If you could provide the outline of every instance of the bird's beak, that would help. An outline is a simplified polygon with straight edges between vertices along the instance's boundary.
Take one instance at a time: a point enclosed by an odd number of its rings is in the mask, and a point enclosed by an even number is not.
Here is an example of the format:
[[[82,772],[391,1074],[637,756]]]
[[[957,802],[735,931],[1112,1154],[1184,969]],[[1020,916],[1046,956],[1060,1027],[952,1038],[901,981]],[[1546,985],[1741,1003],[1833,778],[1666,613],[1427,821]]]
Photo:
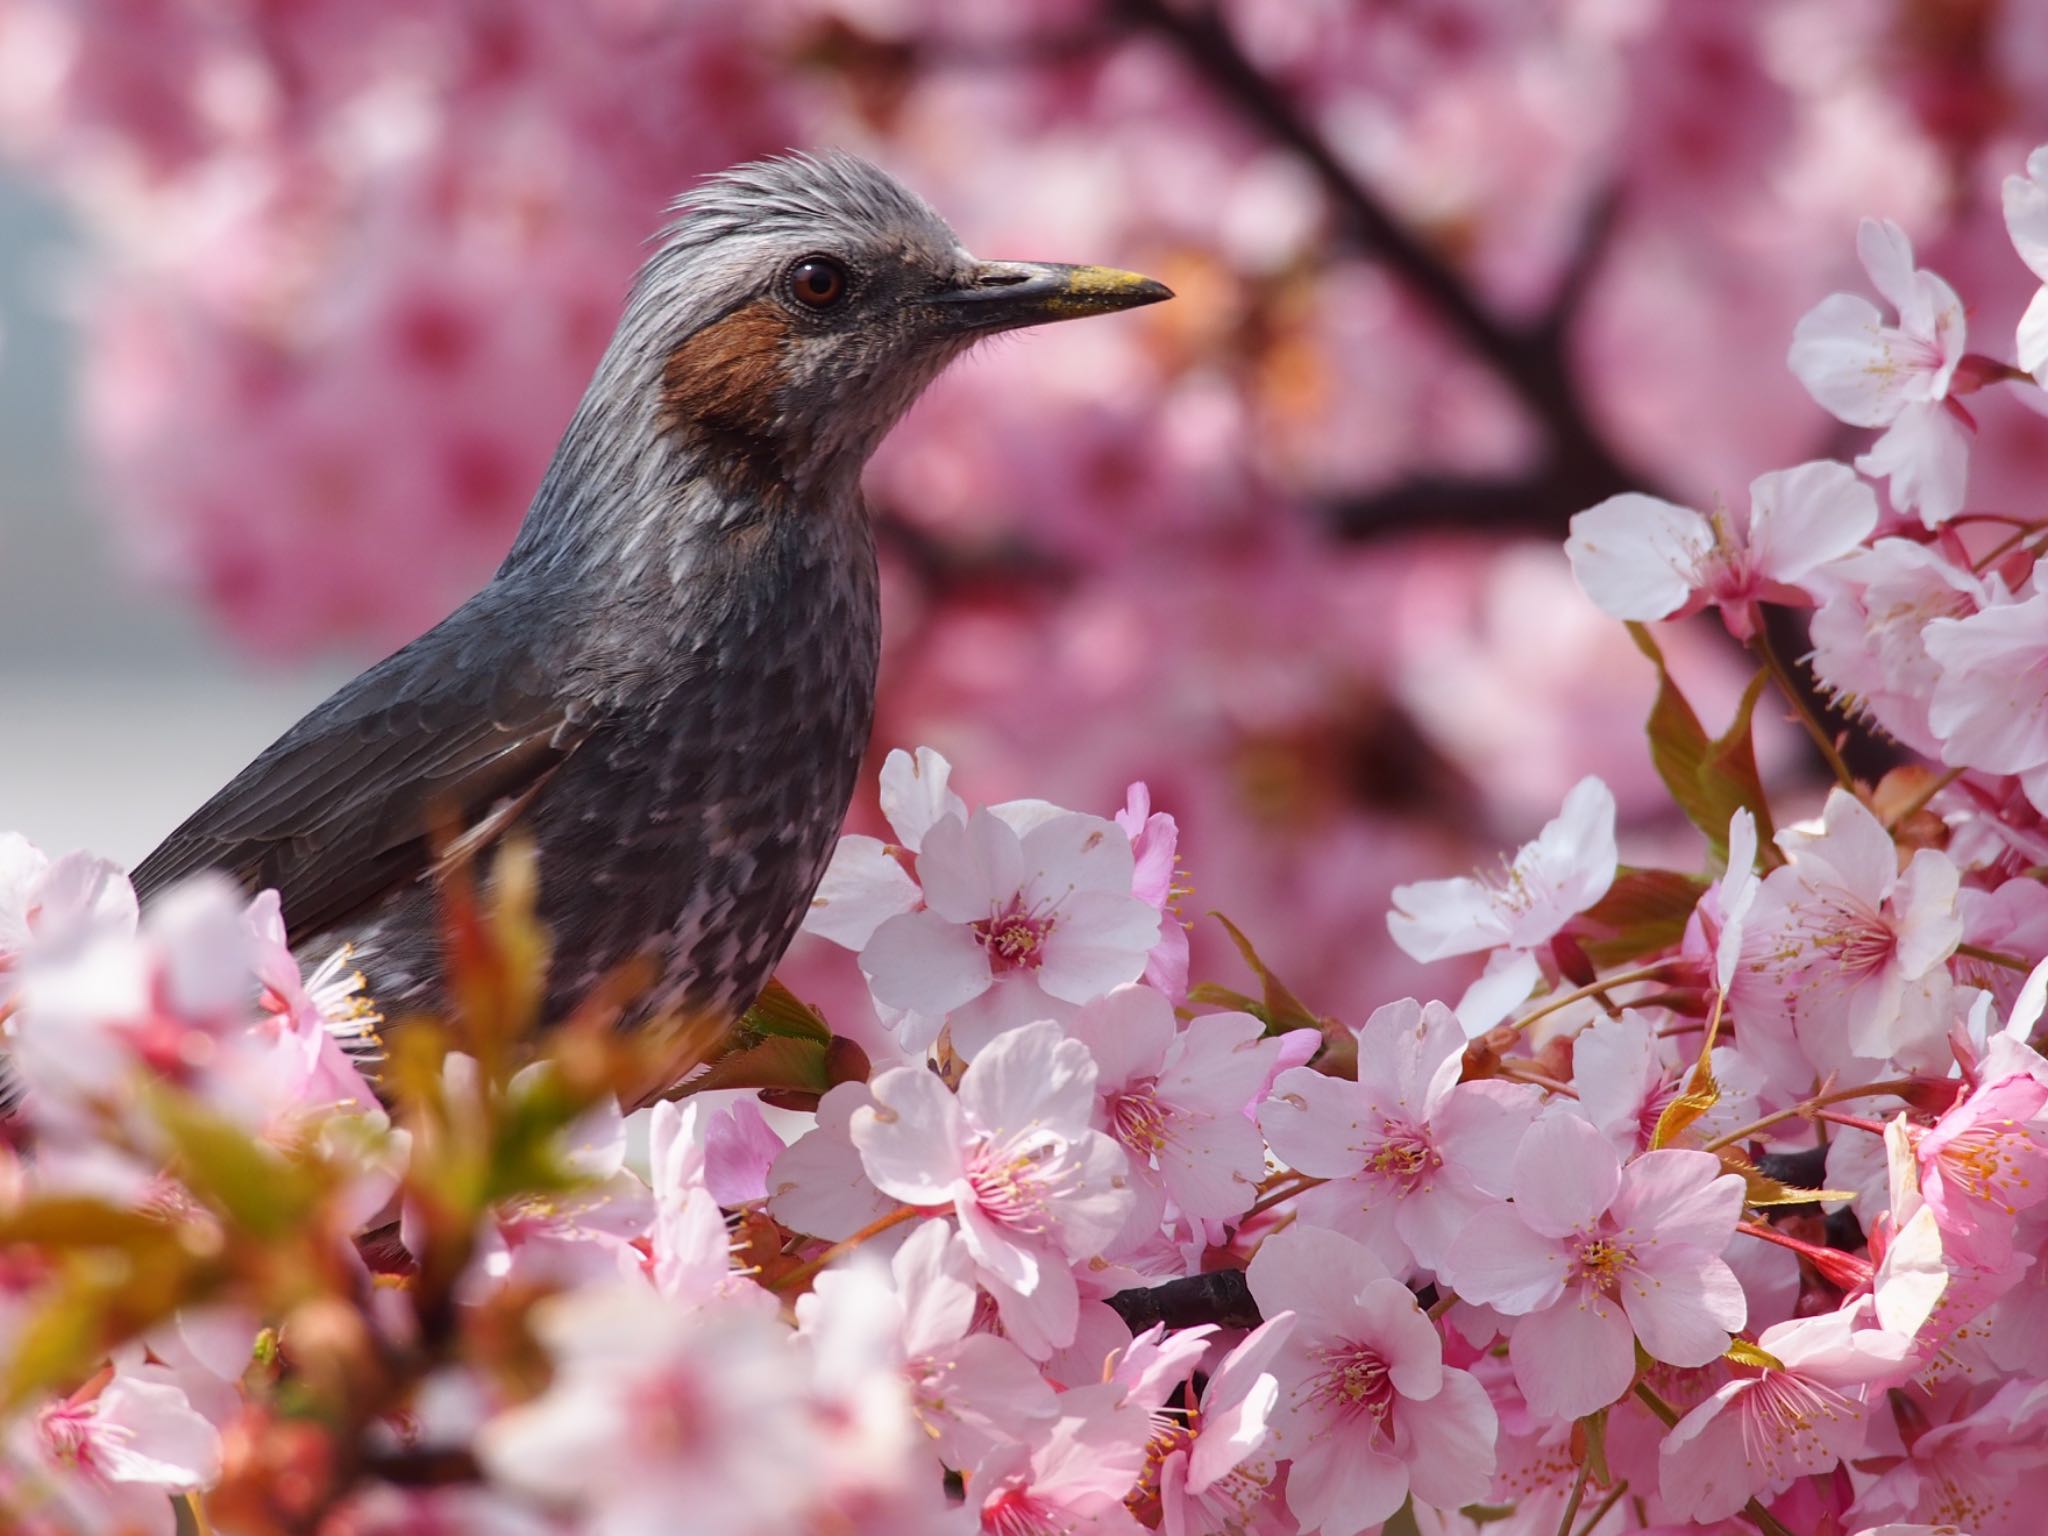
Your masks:
[[[956,332],[982,334],[1139,307],[1174,297],[1165,285],[1139,274],[1104,267],[1022,262],[985,262],[977,265],[962,286],[933,294],[925,300],[943,326]]]

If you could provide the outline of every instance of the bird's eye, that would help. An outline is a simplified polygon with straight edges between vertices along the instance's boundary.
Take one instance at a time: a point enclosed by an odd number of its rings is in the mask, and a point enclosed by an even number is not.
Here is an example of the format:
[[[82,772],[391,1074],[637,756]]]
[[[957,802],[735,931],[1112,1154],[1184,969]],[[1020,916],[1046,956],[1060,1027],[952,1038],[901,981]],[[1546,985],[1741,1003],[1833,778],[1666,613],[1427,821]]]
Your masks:
[[[846,270],[840,263],[828,257],[812,256],[799,261],[791,270],[789,277],[790,290],[799,303],[814,309],[826,309],[838,303],[844,296],[848,285]]]

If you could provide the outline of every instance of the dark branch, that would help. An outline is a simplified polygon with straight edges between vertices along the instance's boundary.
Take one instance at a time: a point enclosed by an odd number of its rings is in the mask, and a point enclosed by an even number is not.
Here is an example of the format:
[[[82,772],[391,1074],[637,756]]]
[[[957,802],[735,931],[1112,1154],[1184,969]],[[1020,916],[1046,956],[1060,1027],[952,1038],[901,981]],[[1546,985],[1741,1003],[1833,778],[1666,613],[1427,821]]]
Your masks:
[[[1474,353],[1488,362],[1545,428],[1551,455],[1541,481],[1585,497],[1581,506],[1628,488],[1647,488],[1647,479],[1618,463],[1586,416],[1567,363],[1564,332],[1604,243],[1602,235],[1612,218],[1613,198],[1605,199],[1589,221],[1588,246],[1562,286],[1558,311],[1528,329],[1513,328],[1489,311],[1455,270],[1399,223],[1359,181],[1313,125],[1243,52],[1222,17],[1210,6],[1184,8],[1168,0],[1113,0],[1114,9],[1133,25],[1163,37],[1203,79],[1265,133],[1301,156],[1316,174],[1356,243],[1387,266]]]
[[[1108,1304],[1135,1334],[1160,1323],[1170,1331],[1206,1324],[1245,1328],[1256,1327],[1262,1320],[1242,1270],[1227,1269],[1185,1277],[1148,1288],[1134,1288],[1108,1297]]]

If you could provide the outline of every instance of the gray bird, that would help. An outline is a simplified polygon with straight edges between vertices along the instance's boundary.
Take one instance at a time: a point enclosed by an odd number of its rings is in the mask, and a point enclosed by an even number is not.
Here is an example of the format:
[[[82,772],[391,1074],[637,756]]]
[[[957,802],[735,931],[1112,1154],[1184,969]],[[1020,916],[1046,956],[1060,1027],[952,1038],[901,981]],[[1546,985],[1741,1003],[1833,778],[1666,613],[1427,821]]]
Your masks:
[[[199,869],[221,869],[250,890],[276,887],[301,960],[317,960],[348,943],[386,1014],[443,1005],[433,834],[451,825],[473,853],[518,827],[538,850],[539,912],[553,940],[545,1014],[558,1019],[621,964],[646,956],[660,980],[628,1019],[738,1017],[759,994],[792,938],[834,847],[871,729],[880,633],[875,549],[858,476],[882,437],[944,366],[982,338],[1022,326],[1131,308],[1171,297],[1159,282],[1105,268],[975,260],[925,202],[867,163],[836,154],[772,159],[728,170],[690,196],[633,285],[624,314],[503,563],[487,586],[430,631],[348,683],[275,742],[147,857],[133,876],[143,897]]]

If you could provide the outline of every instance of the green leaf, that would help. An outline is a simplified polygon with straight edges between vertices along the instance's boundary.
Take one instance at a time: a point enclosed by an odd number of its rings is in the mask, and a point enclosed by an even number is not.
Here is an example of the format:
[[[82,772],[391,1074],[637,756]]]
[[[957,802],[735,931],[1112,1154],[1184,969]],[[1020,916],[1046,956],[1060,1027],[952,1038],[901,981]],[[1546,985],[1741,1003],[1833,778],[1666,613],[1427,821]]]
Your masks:
[[[1736,809],[1747,807],[1756,818],[1760,853],[1768,863],[1775,855],[1774,828],[1755,762],[1751,733],[1753,713],[1769,674],[1760,671],[1745,689],[1730,728],[1719,738],[1709,738],[1700,720],[1671,677],[1661,651],[1645,625],[1631,622],[1627,627],[1638,648],[1657,668],[1659,689],[1646,726],[1652,760],[1675,803],[1708,840],[1717,861],[1726,861],[1729,822]]]
[[[1667,952],[1681,943],[1688,921],[1708,883],[1703,879],[1673,871],[1621,867],[1603,899],[1572,922],[1570,930],[1589,959],[1603,970]]]
[[[833,1038],[828,1024],[818,1011],[800,1000],[778,980],[771,979],[757,1000],[742,1018],[741,1030],[752,1035],[805,1039],[823,1043]]]
[[[829,1044],[811,1038],[772,1037],[724,1054],[684,1086],[685,1094],[715,1089],[747,1088],[822,1094],[833,1085]]]
[[[1239,953],[1261,983],[1262,999],[1255,1000],[1233,993],[1227,995],[1235,1000],[1234,1006],[1261,1019],[1269,1034],[1305,1028],[1323,1031],[1325,1021],[1306,1007],[1263,961],[1247,936],[1221,912],[1210,912],[1211,916],[1224,926]]]

